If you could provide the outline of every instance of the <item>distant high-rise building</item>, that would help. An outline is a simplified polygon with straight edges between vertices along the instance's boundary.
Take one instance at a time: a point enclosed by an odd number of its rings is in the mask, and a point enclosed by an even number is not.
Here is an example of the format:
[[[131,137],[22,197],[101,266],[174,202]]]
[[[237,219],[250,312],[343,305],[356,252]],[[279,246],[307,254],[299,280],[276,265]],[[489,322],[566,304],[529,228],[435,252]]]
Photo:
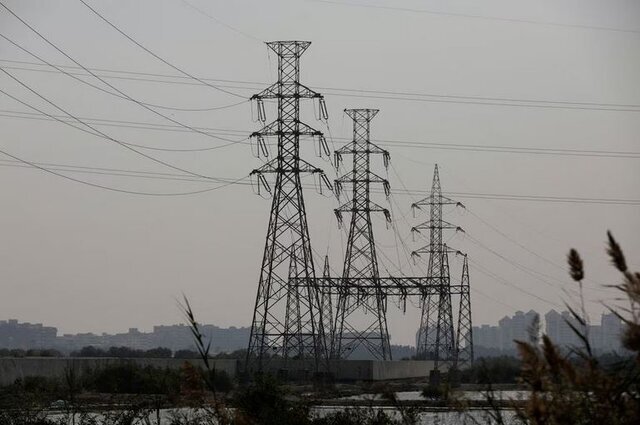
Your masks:
[[[56,327],[46,327],[41,324],[21,323],[14,319],[0,321],[0,348],[19,349],[44,348],[50,348],[55,344],[57,333]]]
[[[621,319],[613,313],[610,313],[601,315],[601,343],[603,348],[610,347],[610,351],[620,351],[622,347],[621,339],[623,331],[623,324]]]
[[[554,310],[550,310],[545,316],[546,327],[545,328],[545,332],[554,343],[563,346],[570,346],[574,347],[581,345],[581,340],[576,334],[572,327],[583,332],[585,331],[581,324],[567,311],[559,313]]]
[[[496,326],[492,326],[485,324],[478,327],[474,327],[473,332],[473,339],[474,347],[478,347],[493,348],[500,347],[500,337],[499,328]]]

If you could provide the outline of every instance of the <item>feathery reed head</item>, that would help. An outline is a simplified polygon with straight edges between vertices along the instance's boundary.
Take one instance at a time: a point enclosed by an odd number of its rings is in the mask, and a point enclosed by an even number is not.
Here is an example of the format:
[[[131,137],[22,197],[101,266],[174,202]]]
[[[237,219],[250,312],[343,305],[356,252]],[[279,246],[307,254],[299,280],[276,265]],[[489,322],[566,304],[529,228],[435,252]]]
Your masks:
[[[617,269],[623,273],[627,271],[627,266],[626,261],[624,255],[620,246],[617,242],[612,235],[610,231],[607,232],[608,240],[608,245],[607,252],[611,259],[612,263]]]
[[[583,262],[579,254],[575,249],[571,249],[567,256],[567,260],[569,267],[569,273],[573,280],[578,281],[578,282],[584,279],[584,269]]]

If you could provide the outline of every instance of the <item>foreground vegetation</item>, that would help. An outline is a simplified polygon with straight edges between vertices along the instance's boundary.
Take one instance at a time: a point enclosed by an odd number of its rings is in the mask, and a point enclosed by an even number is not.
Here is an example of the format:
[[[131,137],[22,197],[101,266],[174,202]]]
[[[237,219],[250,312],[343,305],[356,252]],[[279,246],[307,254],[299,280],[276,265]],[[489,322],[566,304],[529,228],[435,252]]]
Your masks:
[[[633,354],[629,359],[610,360],[604,366],[593,353],[588,338],[588,320],[582,296],[582,283],[585,277],[585,268],[579,253],[572,249],[567,258],[571,277],[577,283],[581,295],[578,307],[567,306],[578,325],[567,322],[582,343],[580,347],[575,347],[568,353],[563,353],[545,334],[539,339],[535,330],[531,334],[531,341],[516,341],[522,363],[519,380],[530,393],[523,407],[516,409],[516,417],[508,422],[499,406],[490,410],[485,417],[485,422],[475,421],[477,423],[551,425],[612,424],[640,424],[640,272],[632,272],[628,267],[623,251],[609,232],[607,253],[613,265],[622,275],[622,282],[614,286],[619,289],[622,296],[621,300],[628,302],[628,307],[621,310],[611,310],[624,321],[623,346]],[[495,401],[495,395],[490,391],[486,397],[490,403]]]

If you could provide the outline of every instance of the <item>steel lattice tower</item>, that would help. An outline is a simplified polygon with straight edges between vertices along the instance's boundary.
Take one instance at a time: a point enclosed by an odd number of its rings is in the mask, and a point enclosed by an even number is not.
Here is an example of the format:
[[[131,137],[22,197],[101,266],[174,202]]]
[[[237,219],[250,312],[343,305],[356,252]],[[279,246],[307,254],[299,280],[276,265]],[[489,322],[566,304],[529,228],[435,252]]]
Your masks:
[[[319,174],[330,188],[329,183],[321,169],[314,167],[300,158],[299,136],[311,136],[323,138],[323,134],[300,121],[300,99],[319,99],[322,113],[327,117],[322,95],[311,90],[299,82],[300,68],[300,57],[312,43],[301,41],[275,41],[266,44],[278,56],[278,82],[251,98],[257,101],[259,119],[265,121],[263,99],[277,99],[278,118],[251,135],[264,145],[264,137],[277,137],[277,157],[250,173],[257,176],[260,184],[266,184],[264,173],[275,173],[275,184],[272,193],[272,204],[258,287],[247,356],[247,371],[262,370],[265,360],[272,357],[306,359],[313,361],[317,371],[327,355],[319,292],[316,286],[315,273],[300,175],[304,173]]]
[[[462,231],[460,227],[450,224],[442,219],[442,206],[447,205],[462,205],[442,195],[438,169],[436,164],[434,172],[431,192],[429,197],[411,205],[415,208],[430,206],[430,220],[411,229],[413,233],[429,229],[429,245],[413,252],[414,255],[429,254],[427,276],[434,288],[421,301],[421,321],[418,334],[417,351],[417,357],[435,361],[434,369],[438,369],[440,361],[451,364],[455,363],[457,357],[456,340],[454,336],[454,327],[450,287],[451,283],[449,267],[449,254],[459,252],[449,248],[443,241],[443,230],[452,229]]]
[[[375,109],[348,109],[344,111],[353,121],[353,141],[336,151],[336,167],[340,162],[342,155],[352,155],[352,170],[335,181],[337,195],[344,184],[350,184],[352,199],[334,211],[340,224],[342,220],[342,212],[351,212],[351,218],[343,271],[344,286],[338,289],[338,299],[335,314],[334,339],[331,352],[333,358],[345,358],[359,346],[363,346],[378,359],[391,360],[390,346],[386,318],[387,299],[384,291],[379,284],[379,272],[371,216],[371,212],[382,212],[389,221],[389,211],[373,202],[370,195],[370,185],[375,184],[382,184],[388,195],[389,188],[388,181],[371,172],[371,154],[383,154],[385,167],[388,163],[389,153],[370,142],[370,122],[379,111]],[[354,313],[363,310],[367,313],[367,325],[359,326],[355,323]],[[350,278],[366,278],[368,282],[367,287],[354,287],[348,283]]]
[[[319,289],[320,293],[320,304],[323,320],[325,335],[325,345],[327,349],[327,354],[330,354],[333,338],[334,331],[333,312],[333,307],[334,297],[332,291],[332,286],[328,284],[331,279],[331,272],[328,255],[326,255],[324,261],[323,274]]]
[[[457,352],[456,367],[461,368],[467,366],[472,366],[474,357],[472,325],[470,291],[468,261],[466,253],[464,257],[461,281],[461,288],[458,321],[456,344]]]

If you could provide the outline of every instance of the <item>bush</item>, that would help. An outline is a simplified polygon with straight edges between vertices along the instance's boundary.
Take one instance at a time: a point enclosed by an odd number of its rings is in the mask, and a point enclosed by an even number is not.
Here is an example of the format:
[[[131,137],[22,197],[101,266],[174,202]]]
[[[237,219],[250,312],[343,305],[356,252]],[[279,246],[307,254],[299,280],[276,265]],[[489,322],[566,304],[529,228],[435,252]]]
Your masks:
[[[88,390],[102,393],[119,394],[155,394],[174,395],[179,393],[180,389],[180,371],[169,369],[162,369],[151,366],[142,367],[132,363],[127,364],[111,365],[104,368],[97,369],[87,374],[83,377],[83,387]]]
[[[208,372],[209,376],[209,380],[213,386],[216,391],[228,392],[233,388],[233,384],[232,380],[229,376],[225,371],[218,371],[214,369]]]
[[[173,357],[179,359],[196,359],[200,358],[200,354],[196,351],[190,350],[176,350]]]
[[[120,346],[122,347],[111,347],[106,350],[92,346],[86,346],[78,351],[74,351],[69,355],[72,357],[103,357],[126,358],[172,358],[172,351],[168,348],[160,347],[152,349],[146,350],[133,349],[128,347]]]
[[[0,349],[0,357],[25,357],[26,355],[27,354],[25,350],[21,349]]]
[[[303,403],[295,402],[287,398],[287,394],[284,390],[272,376],[268,375],[256,375],[254,382],[248,386],[235,397],[235,404],[241,417],[240,421],[264,425],[285,425],[289,424],[302,425],[311,423],[308,406],[304,405]]]
[[[486,384],[492,384],[496,383],[503,384],[508,384],[517,383],[520,375],[521,361],[516,358],[507,356],[482,358],[475,361],[473,366],[459,371],[461,383]]]

